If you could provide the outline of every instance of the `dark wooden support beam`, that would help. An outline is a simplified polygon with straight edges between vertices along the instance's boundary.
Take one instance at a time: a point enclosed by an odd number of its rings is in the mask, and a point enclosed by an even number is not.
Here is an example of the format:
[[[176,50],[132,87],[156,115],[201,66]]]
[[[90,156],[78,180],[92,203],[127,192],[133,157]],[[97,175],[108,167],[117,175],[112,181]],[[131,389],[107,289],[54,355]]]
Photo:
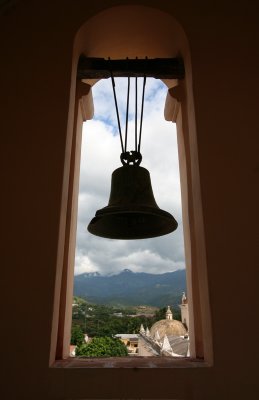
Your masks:
[[[78,64],[77,77],[79,79],[105,79],[111,77],[111,70],[114,77],[141,77],[145,76],[160,79],[183,79],[185,74],[183,60],[180,58],[165,58],[141,59],[107,60],[103,58],[89,58],[81,56]]]

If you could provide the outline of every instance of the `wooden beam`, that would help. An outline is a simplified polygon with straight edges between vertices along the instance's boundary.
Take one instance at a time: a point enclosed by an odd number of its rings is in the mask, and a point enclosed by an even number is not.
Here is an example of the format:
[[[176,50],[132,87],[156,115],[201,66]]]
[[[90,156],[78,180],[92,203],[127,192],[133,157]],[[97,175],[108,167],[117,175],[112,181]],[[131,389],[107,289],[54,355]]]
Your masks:
[[[114,77],[143,77],[144,75],[147,77],[153,77],[159,79],[183,79],[185,75],[183,60],[180,58],[165,58],[141,59],[107,60],[103,58],[89,58],[81,56],[79,60],[77,74],[77,79],[106,79],[111,77],[111,70]]]

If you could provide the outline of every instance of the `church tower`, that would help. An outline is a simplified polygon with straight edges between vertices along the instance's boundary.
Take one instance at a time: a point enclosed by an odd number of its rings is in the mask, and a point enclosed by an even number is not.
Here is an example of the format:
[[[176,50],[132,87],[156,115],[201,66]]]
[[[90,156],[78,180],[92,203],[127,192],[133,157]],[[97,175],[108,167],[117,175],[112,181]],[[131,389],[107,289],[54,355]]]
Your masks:
[[[189,316],[188,303],[187,298],[185,294],[185,292],[183,292],[182,299],[182,303],[180,304],[181,314],[181,318],[182,322],[186,327],[188,331],[189,329]]]

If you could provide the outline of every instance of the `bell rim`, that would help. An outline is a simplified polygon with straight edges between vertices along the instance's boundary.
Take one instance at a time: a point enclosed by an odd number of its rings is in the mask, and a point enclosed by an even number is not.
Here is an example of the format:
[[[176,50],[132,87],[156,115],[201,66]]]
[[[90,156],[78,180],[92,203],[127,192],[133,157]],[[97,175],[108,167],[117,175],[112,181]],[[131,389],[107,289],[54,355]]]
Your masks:
[[[131,214],[131,213],[148,214],[159,216],[163,216],[171,219],[172,218],[177,222],[171,213],[159,208],[148,206],[135,205],[130,204],[129,206],[107,206],[103,208],[96,211],[95,217],[99,217],[107,215],[116,214],[120,214],[124,213]]]
[[[149,239],[169,234],[175,231],[178,227],[178,223],[172,215],[172,214],[160,209],[158,210],[152,210],[152,212],[145,211],[145,212],[139,210],[137,211],[132,210],[132,207],[129,211],[121,210],[121,207],[119,212],[105,212],[101,214],[97,215],[98,211],[97,211],[95,216],[90,222],[87,229],[90,233],[100,237],[111,239],[122,240],[134,240]],[[140,214],[152,215],[163,219],[169,222],[167,229],[159,230],[159,234],[157,229],[147,231],[144,235],[143,232],[138,235],[137,231],[132,235],[124,235],[124,237],[120,231],[116,235],[114,231],[111,235],[111,231],[104,232],[103,228],[98,227],[98,222],[103,222],[103,219],[108,218],[113,215],[118,215],[116,216],[122,215],[128,214],[126,215],[135,214]]]

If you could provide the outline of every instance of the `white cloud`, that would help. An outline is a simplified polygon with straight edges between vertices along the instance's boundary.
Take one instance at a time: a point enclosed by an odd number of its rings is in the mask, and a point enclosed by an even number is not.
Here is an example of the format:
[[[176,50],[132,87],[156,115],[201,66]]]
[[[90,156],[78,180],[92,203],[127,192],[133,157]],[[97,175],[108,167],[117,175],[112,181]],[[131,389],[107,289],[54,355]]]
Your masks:
[[[75,273],[98,271],[102,273],[115,273],[125,268],[141,271],[157,273],[176,270],[184,267],[184,258],[180,190],[176,133],[174,124],[164,121],[163,112],[166,90],[160,81],[152,79],[147,81],[144,115],[141,152],[143,157],[142,166],[147,168],[150,172],[153,191],[159,207],[172,213],[178,221],[179,227],[174,233],[159,238],[131,241],[110,240],[96,237],[88,233],[87,226],[97,209],[107,206],[110,192],[111,176],[114,169],[120,167],[120,155],[121,151],[111,84],[110,79],[98,82],[93,90],[96,114],[95,119],[86,123],[83,130],[80,182],[79,207],[77,237],[77,253],[75,265]],[[118,103],[123,105],[123,111],[120,115],[125,116],[127,80],[119,79],[116,88],[118,95]],[[128,150],[134,150],[134,121],[129,122],[129,143]],[[124,138],[124,119],[121,118],[122,130]],[[131,93],[131,105],[134,109],[133,92]],[[134,117],[132,112],[130,118]]]
[[[183,263],[177,263],[173,261],[169,258],[161,256],[160,254],[156,253],[149,249],[139,250],[135,252],[128,254],[129,255],[119,257],[116,261],[135,272],[141,272],[145,271],[146,272],[155,273],[167,271],[174,271],[180,268],[184,267]],[[157,269],[159,265],[159,270]]]
[[[76,275],[78,275],[84,273],[94,272],[98,270],[99,269],[98,266],[93,263],[88,256],[84,255],[77,254],[75,258],[75,267]]]

